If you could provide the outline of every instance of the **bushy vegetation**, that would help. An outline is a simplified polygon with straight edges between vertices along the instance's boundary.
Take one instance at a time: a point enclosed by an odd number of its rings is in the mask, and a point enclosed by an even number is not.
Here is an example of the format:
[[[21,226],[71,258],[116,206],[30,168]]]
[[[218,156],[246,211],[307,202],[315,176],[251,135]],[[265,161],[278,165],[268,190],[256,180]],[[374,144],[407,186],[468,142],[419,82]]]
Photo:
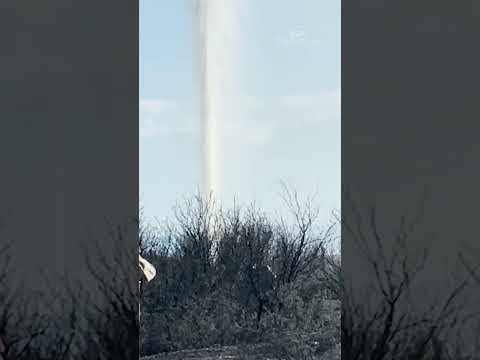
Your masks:
[[[254,206],[224,210],[217,206],[213,198],[197,196],[176,207],[174,220],[159,228],[143,227],[141,233],[142,254],[157,267],[157,278],[146,286],[142,296],[142,317],[141,350],[144,355],[180,350],[231,345],[270,344],[272,352],[284,352],[284,359],[293,349],[319,356],[340,342],[340,302],[338,289],[332,286],[332,277],[340,275],[340,257],[331,249],[337,233],[334,225],[322,227],[317,222],[318,212],[310,201],[300,202],[296,193],[285,191],[285,203],[291,215],[291,221],[284,219],[274,220]]]

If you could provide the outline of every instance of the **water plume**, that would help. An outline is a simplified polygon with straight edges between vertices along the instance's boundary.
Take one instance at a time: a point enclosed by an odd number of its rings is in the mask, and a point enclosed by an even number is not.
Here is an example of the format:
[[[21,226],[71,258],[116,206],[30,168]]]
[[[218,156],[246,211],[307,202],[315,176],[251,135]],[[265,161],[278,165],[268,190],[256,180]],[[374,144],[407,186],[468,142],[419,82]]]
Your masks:
[[[228,111],[233,111],[234,99],[236,63],[238,58],[238,8],[238,0],[195,0],[196,12],[195,17],[198,33],[197,41],[199,62],[200,100],[202,131],[202,185],[204,193],[217,195],[221,189],[221,170],[223,147],[221,140],[222,125],[226,118]]]

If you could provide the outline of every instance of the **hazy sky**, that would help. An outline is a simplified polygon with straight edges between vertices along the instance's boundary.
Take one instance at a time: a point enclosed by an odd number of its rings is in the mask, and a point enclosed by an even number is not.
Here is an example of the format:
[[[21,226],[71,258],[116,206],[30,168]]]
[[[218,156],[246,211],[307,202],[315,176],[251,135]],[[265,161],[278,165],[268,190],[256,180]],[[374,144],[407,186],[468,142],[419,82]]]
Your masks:
[[[234,196],[243,204],[254,200],[259,206],[270,211],[278,208],[282,180],[297,190],[302,195],[316,193],[323,217],[327,220],[332,210],[340,210],[341,163],[340,16],[340,0],[257,1],[244,0],[238,23],[243,41],[237,45],[241,66],[234,70],[243,81],[234,114],[224,121],[222,132],[222,164],[220,171],[223,200],[230,204]],[[183,197],[195,193],[202,184],[200,147],[201,123],[196,88],[194,28],[194,16],[191,0],[160,1],[156,0],[140,0],[140,199],[146,216],[162,218],[170,215],[172,206]]]

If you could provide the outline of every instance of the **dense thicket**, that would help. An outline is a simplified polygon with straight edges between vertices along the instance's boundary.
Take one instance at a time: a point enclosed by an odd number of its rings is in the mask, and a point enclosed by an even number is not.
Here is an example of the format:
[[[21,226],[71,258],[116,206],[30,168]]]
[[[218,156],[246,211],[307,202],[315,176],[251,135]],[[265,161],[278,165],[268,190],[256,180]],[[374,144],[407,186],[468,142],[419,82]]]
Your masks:
[[[142,298],[142,353],[149,354],[190,348],[255,343],[272,343],[276,341],[288,348],[290,342],[304,341],[306,346],[317,352],[325,351],[340,341],[339,294],[329,275],[339,275],[339,257],[332,251],[337,229],[332,225],[321,228],[317,221],[318,212],[308,200],[301,204],[296,194],[287,192],[285,198],[291,218],[274,220],[253,206],[242,209],[238,206],[226,211],[217,207],[213,198],[194,197],[175,209],[174,220],[161,228],[143,227],[141,234],[143,255],[157,267],[157,278],[146,286]]]

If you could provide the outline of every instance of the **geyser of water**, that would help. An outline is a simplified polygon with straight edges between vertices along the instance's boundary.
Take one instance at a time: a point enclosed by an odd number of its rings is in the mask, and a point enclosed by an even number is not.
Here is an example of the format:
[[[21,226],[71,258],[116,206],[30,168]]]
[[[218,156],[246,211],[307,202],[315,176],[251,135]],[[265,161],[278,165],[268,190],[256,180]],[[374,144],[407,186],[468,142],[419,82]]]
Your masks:
[[[221,156],[222,152],[221,135],[222,127],[228,112],[234,110],[233,101],[234,96],[236,64],[239,55],[234,52],[238,47],[238,41],[237,10],[238,0],[196,0],[196,17],[198,33],[198,52],[199,58],[202,135],[202,155],[203,189],[205,193],[212,193],[216,195],[219,193],[221,184]]]

